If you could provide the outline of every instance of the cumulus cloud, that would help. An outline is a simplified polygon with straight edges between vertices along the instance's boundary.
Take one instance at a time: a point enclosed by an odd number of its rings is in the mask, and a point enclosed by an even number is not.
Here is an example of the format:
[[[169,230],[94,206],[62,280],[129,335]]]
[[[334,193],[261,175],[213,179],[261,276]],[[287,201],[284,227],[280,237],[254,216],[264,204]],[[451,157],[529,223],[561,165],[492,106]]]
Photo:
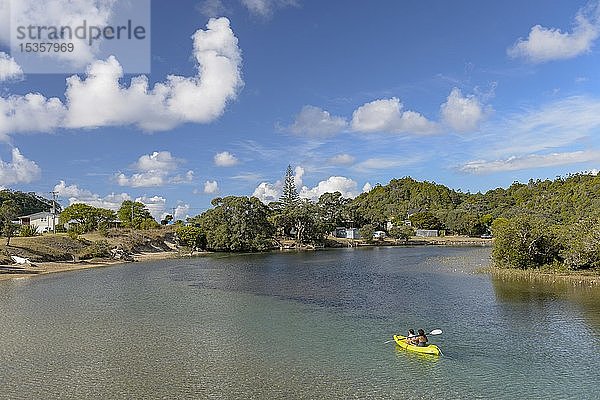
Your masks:
[[[278,201],[282,194],[282,185],[280,181],[273,184],[266,182],[260,183],[251,196],[259,198],[263,203],[267,204],[271,202]]]
[[[458,132],[468,132],[477,131],[485,115],[484,109],[482,105],[476,97],[472,95],[468,96],[463,96],[461,92],[458,88],[454,88],[448,97],[446,102],[441,105],[441,113],[443,121],[451,128]]]
[[[351,126],[352,130],[360,132],[377,132],[386,131],[396,133],[431,134],[438,132],[438,127],[436,123],[429,120],[421,114],[413,111],[403,111],[403,105],[398,98],[376,100],[365,104],[354,111],[352,117]]]
[[[305,105],[295,119],[295,122],[286,129],[295,134],[302,134],[312,136],[332,135],[340,132],[348,125],[345,119],[341,117],[331,116],[330,113],[317,107],[309,105]]]
[[[225,167],[230,167],[238,164],[240,162],[239,161],[234,155],[227,151],[223,151],[225,152],[217,153],[214,157],[214,162],[216,166]]]
[[[305,173],[304,168],[297,166],[295,169],[295,184],[301,198],[316,200],[324,193],[339,191],[345,197],[352,198],[358,196],[357,183],[351,179],[340,176],[332,176],[325,180],[320,182],[315,186],[311,188],[303,185],[303,177]],[[267,204],[274,201],[278,201],[282,195],[283,189],[283,182],[279,180],[274,183],[264,182],[260,183],[254,191],[252,196],[259,198],[262,202]]]
[[[10,80],[22,78],[23,72],[21,68],[13,58],[4,52],[0,52],[0,82]]]
[[[541,63],[549,61],[573,58],[579,55],[589,52],[593,43],[600,34],[600,3],[596,2],[578,11],[576,16],[572,32],[563,32],[559,29],[555,28],[548,28],[537,25],[533,26],[527,38],[525,39],[521,38],[511,47],[507,51],[509,56],[515,58],[522,58],[533,63]]]
[[[146,131],[156,131],[169,130],[183,123],[209,123],[222,115],[228,102],[234,100],[243,85],[241,74],[241,54],[236,37],[230,27],[228,18],[210,19],[205,30],[200,29],[193,35],[194,51],[198,74],[192,77],[169,75],[165,82],[156,83],[150,90],[147,76],[133,77],[128,88],[119,81],[123,78],[123,69],[115,57],[93,62],[88,68],[85,78],[74,75],[67,79],[66,105],[56,98],[47,99],[40,94],[0,98],[0,138],[5,137],[10,133],[37,131],[47,132],[57,128],[91,128],[109,126],[134,125]]]
[[[164,219],[167,215],[172,215],[175,221],[176,220],[180,220],[185,221],[189,216],[190,209],[191,209],[189,204],[178,204],[170,213],[166,212],[163,212],[160,219]]]
[[[354,163],[355,159],[356,158],[348,154],[339,154],[329,159],[329,163],[337,165],[349,165],[353,163]]]
[[[123,173],[118,173],[114,176],[116,181],[120,186],[143,187],[162,186],[171,183],[176,184],[189,183],[193,181],[194,177],[194,172],[190,170],[183,175],[174,175],[173,173],[183,161],[175,158],[167,151],[161,151],[150,154],[141,156],[133,166],[137,172],[129,176]]]
[[[150,197],[146,196],[142,196],[135,199],[135,201],[144,204],[154,219],[159,220],[161,219],[165,212],[166,206],[166,198],[159,196],[154,196]]]
[[[86,189],[82,189],[75,185],[68,185],[62,180],[53,188],[59,197],[68,199],[69,204],[82,203],[96,207],[110,209],[115,211],[119,209],[123,201],[131,200],[130,195],[125,193],[112,193],[105,196],[101,196]]]
[[[473,174],[488,174],[498,172],[521,170],[528,169],[549,167],[566,165],[589,162],[600,162],[600,151],[596,150],[588,150],[586,151],[581,151],[557,153],[545,154],[531,154],[523,156],[515,156],[502,160],[487,161],[485,160],[477,160],[469,162],[460,167],[461,171]]]
[[[366,182],[363,187],[362,190],[363,193],[367,193],[371,191],[373,187],[369,182]]]
[[[344,198],[353,198],[358,195],[357,184],[354,180],[341,176],[331,176],[326,180],[319,182],[315,187],[311,188],[305,186],[299,191],[300,197],[309,199],[315,201],[323,194],[326,193],[340,192]]]
[[[204,185],[204,193],[207,194],[213,194],[217,193],[219,189],[217,181],[209,181],[207,180]]]
[[[40,178],[41,174],[41,170],[36,163],[24,157],[20,152],[18,148],[12,148],[12,160],[9,162],[5,162],[0,159],[0,185],[7,185],[19,183],[29,183]]]
[[[45,0],[41,2],[34,0],[0,0],[0,25],[4,26],[4,29],[0,28],[0,41],[6,44],[10,42],[10,32],[8,28],[12,19],[15,26],[21,25],[26,26],[74,26],[85,20],[88,26],[108,26],[116,0]],[[100,49],[99,43],[89,46],[86,40],[75,37],[68,41],[74,43],[75,52],[50,52],[42,56],[56,59],[78,67],[82,67],[95,60],[96,56]]]

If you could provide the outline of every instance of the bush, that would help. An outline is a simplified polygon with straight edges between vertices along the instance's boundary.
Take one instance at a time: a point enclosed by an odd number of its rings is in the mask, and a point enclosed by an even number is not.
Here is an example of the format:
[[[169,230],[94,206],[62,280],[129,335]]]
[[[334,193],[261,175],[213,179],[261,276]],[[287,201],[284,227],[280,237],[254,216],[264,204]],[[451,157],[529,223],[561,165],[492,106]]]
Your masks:
[[[110,257],[111,253],[110,252],[110,247],[107,241],[97,241],[99,242],[94,242],[80,251],[79,251],[78,255],[80,259],[103,258]]]
[[[20,231],[19,234],[21,237],[29,237],[38,236],[39,234],[36,227],[35,227],[31,225],[24,225],[20,227]]]
[[[492,224],[492,231],[495,238],[492,253],[492,257],[498,266],[526,269],[532,267],[537,268],[560,261],[560,253],[562,248],[554,228],[544,219],[536,216],[523,214],[509,219],[499,218]]]
[[[367,225],[363,225],[359,230],[360,238],[370,243],[374,242],[373,241],[373,237],[375,230],[376,230],[374,225],[370,224],[365,224]]]
[[[205,249],[207,244],[206,239],[206,235],[202,232],[200,228],[192,226],[179,226],[176,231],[178,245],[188,247],[193,250]]]

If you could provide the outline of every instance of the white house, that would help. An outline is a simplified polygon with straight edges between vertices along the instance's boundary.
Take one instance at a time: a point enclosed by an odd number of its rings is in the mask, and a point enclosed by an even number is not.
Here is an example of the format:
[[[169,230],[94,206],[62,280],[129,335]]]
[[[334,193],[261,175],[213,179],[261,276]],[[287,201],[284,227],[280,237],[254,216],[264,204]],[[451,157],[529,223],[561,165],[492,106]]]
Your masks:
[[[35,227],[38,233],[40,233],[53,231],[57,223],[57,216],[49,212],[40,212],[34,214],[23,216],[18,217],[19,223],[22,225],[29,225]]]

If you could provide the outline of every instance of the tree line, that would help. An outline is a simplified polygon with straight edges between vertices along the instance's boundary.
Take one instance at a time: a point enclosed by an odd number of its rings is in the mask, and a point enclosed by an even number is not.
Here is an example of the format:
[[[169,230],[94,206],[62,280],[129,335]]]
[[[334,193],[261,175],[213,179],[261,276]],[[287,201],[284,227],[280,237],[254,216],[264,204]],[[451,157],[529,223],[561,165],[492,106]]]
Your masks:
[[[363,239],[370,240],[376,230],[386,231],[389,236],[400,239],[407,239],[414,233],[413,228],[445,230],[449,234],[477,236],[492,233],[494,237],[493,259],[499,267],[538,268],[548,266],[556,268],[587,269],[600,267],[600,176],[588,174],[577,174],[550,180],[531,180],[526,183],[515,182],[507,188],[498,188],[482,193],[464,193],[433,182],[417,181],[409,177],[391,180],[387,185],[376,185],[372,190],[353,199],[344,198],[339,192],[322,194],[317,201],[300,198],[295,184],[292,167],[288,165],[283,186],[283,194],[279,200],[265,205],[255,197],[231,196],[213,199],[212,208],[187,220],[187,226],[178,227],[179,238],[190,247],[215,251],[257,251],[270,249],[278,245],[277,239],[284,238],[292,239],[299,243],[323,243],[328,235],[338,227],[359,227]],[[143,229],[159,226],[142,203],[125,201],[117,212],[80,204],[71,205],[61,212],[60,222],[75,221],[79,232],[106,229],[112,221],[119,220],[123,227]],[[20,203],[47,207],[49,201],[37,203],[32,199]],[[1,198],[3,208],[16,204]],[[172,216],[163,219],[160,224],[167,224],[172,220]],[[37,209],[29,205],[29,210]]]

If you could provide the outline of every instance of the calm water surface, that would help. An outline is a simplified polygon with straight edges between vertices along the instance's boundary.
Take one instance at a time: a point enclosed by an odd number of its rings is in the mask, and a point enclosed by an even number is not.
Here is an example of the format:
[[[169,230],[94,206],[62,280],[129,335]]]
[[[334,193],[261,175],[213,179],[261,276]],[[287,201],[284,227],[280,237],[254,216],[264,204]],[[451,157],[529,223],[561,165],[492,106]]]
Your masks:
[[[567,285],[499,281],[473,271],[488,263],[489,249],[479,248],[377,248],[233,256],[218,256],[137,264],[0,282],[0,398],[15,399],[52,398],[79,399],[94,398],[335,399],[348,398],[465,399],[480,398],[599,398],[600,382],[600,290]],[[444,335],[430,337],[445,353],[441,358],[408,353],[385,341],[395,332],[405,332],[408,328],[443,329]]]

